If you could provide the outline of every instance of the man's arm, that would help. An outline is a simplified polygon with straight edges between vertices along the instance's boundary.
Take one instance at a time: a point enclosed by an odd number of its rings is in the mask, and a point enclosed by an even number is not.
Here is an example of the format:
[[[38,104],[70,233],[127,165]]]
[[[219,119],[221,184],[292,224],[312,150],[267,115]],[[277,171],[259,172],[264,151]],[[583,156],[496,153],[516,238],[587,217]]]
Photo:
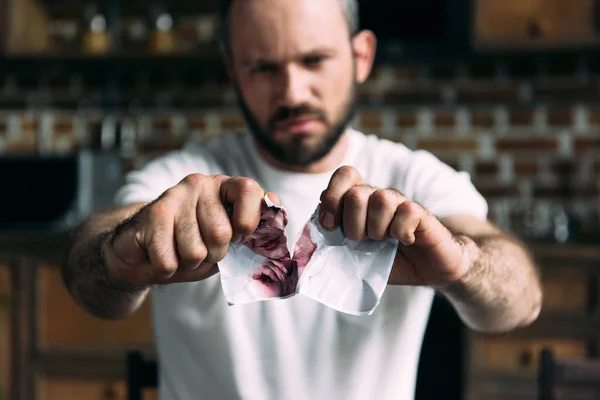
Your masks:
[[[539,315],[542,303],[542,291],[539,278],[539,271],[526,248],[517,240],[499,230],[490,223],[468,216],[454,216],[441,220],[455,235],[457,239],[463,243],[470,265],[468,272],[458,282],[436,288],[449,299],[464,322],[472,329],[491,332],[508,330],[532,323]]]
[[[117,226],[132,215],[144,205],[135,204],[121,208],[97,214],[84,221],[75,233],[72,247],[69,256],[68,262],[63,266],[62,275],[67,288],[79,305],[92,314],[101,318],[114,319],[126,317],[136,311],[146,297],[148,291],[148,287],[130,284],[112,276],[105,262],[105,249],[111,234]]]

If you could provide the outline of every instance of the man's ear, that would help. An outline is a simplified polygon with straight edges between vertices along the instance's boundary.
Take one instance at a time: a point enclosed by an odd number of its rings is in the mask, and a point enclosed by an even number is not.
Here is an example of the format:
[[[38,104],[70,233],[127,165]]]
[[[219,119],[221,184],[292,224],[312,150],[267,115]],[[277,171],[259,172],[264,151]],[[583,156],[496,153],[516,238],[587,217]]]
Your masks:
[[[369,30],[362,30],[352,38],[352,45],[356,66],[355,72],[356,74],[355,79],[360,84],[365,82],[371,73],[375,57],[377,45],[377,40],[375,34]]]

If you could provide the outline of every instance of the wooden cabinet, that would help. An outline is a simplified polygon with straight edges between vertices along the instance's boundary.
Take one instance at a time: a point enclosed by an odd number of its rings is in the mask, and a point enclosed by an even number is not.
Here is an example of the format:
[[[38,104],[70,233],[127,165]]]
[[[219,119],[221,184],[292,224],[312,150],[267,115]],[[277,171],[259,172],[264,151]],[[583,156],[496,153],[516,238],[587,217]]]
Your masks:
[[[79,399],[117,400],[126,399],[125,373],[126,369],[125,356],[128,350],[139,350],[153,357],[153,333],[150,306],[148,299],[136,313],[128,318],[116,321],[97,318],[83,311],[70,296],[62,280],[59,265],[19,259],[13,262],[10,269],[0,264],[0,400],[16,399],[29,400]],[[156,393],[149,390],[145,399],[156,399]]]
[[[476,0],[474,4],[475,10],[474,32],[475,44],[477,48],[518,48],[561,47],[573,45],[584,45],[598,42],[595,23],[595,0]]]
[[[543,348],[550,348],[558,357],[577,358],[598,357],[600,341],[600,259],[600,248],[588,246],[535,245],[533,249],[535,257],[542,270],[542,280],[544,295],[542,311],[538,319],[531,326],[504,334],[480,334],[469,332],[467,357],[466,400],[490,399],[507,400],[533,399],[537,398],[537,380],[539,356]],[[593,394],[588,391],[569,388],[560,391],[558,399],[581,400],[594,399]]]
[[[476,360],[479,372],[501,372],[515,374],[528,374],[532,375],[536,373],[539,360],[539,353],[545,347],[550,348],[557,356],[566,357],[582,358],[588,355],[587,344],[585,340],[569,339],[523,339],[503,337],[482,337],[474,339],[472,345],[477,356]]]
[[[38,295],[36,310],[37,316],[37,331],[38,345],[42,350],[93,351],[121,351],[138,347],[149,348],[153,342],[151,314],[149,301],[145,301],[141,308],[133,315],[120,321],[103,320],[90,315],[77,305],[66,289],[62,279],[59,266],[55,265],[43,264],[38,269],[37,291]]]

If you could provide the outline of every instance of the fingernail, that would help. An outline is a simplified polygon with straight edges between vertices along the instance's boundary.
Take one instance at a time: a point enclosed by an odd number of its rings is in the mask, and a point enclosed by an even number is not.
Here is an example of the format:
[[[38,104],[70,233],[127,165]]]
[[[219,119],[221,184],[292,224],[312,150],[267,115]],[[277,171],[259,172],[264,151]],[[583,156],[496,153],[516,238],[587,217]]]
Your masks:
[[[327,228],[331,229],[335,227],[335,220],[334,216],[330,213],[325,213],[322,218],[323,224],[324,227]]]

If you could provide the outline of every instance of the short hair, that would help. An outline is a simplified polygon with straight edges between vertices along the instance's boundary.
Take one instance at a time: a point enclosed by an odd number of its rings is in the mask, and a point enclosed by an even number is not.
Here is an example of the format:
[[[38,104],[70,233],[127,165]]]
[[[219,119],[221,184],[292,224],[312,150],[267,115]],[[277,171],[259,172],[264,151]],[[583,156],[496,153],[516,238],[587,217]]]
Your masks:
[[[221,0],[221,3],[219,19],[219,39],[222,49],[228,52],[230,49],[230,41],[229,18],[230,10],[232,5],[235,0]],[[342,7],[349,31],[351,37],[355,35],[360,29],[359,12],[359,0],[338,0],[342,3]]]

